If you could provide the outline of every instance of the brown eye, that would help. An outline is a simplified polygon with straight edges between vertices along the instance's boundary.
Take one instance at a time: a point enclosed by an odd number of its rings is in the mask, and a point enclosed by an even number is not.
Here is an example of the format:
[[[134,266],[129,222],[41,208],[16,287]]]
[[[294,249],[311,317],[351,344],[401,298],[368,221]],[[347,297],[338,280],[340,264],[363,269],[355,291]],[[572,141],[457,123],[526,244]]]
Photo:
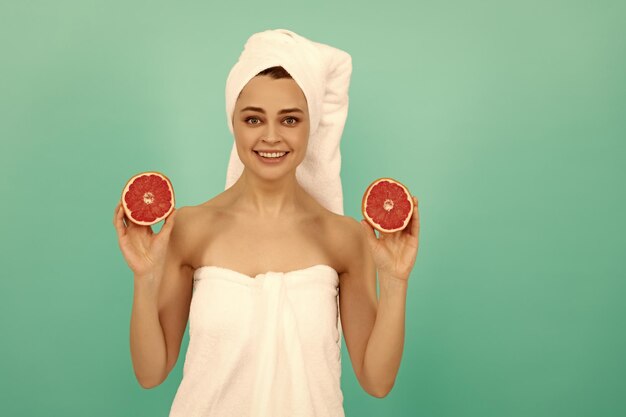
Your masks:
[[[293,117],[289,117],[284,120],[287,121],[291,120],[293,122],[289,122],[286,124],[291,125],[295,125],[298,121],[298,119]]]
[[[256,124],[260,123],[259,119],[256,117],[249,117],[245,119],[245,122],[248,124],[256,125]],[[257,122],[252,123],[249,121],[254,120]]]

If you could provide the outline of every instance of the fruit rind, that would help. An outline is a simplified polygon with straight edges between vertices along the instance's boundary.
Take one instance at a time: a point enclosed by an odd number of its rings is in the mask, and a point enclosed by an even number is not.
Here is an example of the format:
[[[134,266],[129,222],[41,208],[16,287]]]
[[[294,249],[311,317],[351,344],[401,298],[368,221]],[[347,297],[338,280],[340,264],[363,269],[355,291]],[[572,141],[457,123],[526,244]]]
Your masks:
[[[172,183],[168,177],[164,174],[158,171],[145,171],[137,174],[130,178],[126,183],[122,191],[121,196],[121,202],[126,216],[129,220],[138,225],[145,226],[149,226],[157,223],[168,217],[175,208],[175,198],[174,191]],[[171,199],[171,205],[168,211],[163,215],[153,221],[147,222],[138,220],[132,217],[130,210],[127,206],[124,197],[133,182],[139,177],[148,175],[156,175],[162,178],[167,182],[172,196]]]
[[[389,177],[382,177],[373,181],[367,188],[362,197],[361,209],[364,219],[374,228],[380,232],[387,233],[391,233],[402,230],[407,226],[412,216],[415,205],[411,194],[406,186],[399,181]],[[402,188],[408,196],[408,199],[411,207],[410,212],[402,226],[392,229],[386,229],[376,222],[367,214],[366,205],[367,198],[374,186],[375,186],[382,181],[387,181],[396,184]]]

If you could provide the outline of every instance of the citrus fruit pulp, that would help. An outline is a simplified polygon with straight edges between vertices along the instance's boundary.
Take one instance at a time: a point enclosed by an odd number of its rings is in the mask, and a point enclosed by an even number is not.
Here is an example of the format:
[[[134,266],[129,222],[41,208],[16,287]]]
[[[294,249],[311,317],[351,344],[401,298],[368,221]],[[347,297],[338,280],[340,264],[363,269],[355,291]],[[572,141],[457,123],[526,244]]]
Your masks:
[[[166,218],[173,211],[175,204],[174,191],[170,180],[164,174],[154,171],[150,171],[137,174],[128,180],[123,190],[121,199],[124,211],[127,217],[134,223],[140,225],[152,225]]]
[[[400,182],[391,178],[386,177],[377,179],[369,185],[364,194],[362,201],[362,213],[366,221],[373,227],[381,232],[392,233],[406,228],[412,216],[414,205],[413,199],[408,189]]]

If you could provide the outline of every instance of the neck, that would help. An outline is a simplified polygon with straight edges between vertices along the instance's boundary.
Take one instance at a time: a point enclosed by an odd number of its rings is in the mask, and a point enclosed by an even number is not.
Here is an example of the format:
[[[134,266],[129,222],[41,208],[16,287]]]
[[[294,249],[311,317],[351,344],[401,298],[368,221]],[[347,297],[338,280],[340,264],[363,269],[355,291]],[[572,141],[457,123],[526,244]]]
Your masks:
[[[250,175],[244,167],[241,177],[234,183],[230,189],[232,193],[235,205],[243,211],[255,217],[271,219],[277,219],[301,210],[301,208],[304,203],[304,191],[298,182],[294,174],[271,180],[264,179],[257,176]]]

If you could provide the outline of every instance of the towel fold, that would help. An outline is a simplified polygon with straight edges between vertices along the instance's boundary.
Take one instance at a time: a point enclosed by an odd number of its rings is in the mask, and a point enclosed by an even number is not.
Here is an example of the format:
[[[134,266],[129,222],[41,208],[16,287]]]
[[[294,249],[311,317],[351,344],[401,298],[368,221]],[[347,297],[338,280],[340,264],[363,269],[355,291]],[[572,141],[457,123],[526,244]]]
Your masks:
[[[305,158],[296,170],[296,177],[300,185],[321,204],[330,211],[343,215],[343,194],[340,174],[341,166],[340,142],[348,112],[348,92],[352,69],[351,56],[346,52],[328,45],[312,41],[286,29],[275,29],[253,34],[247,41],[237,62],[229,73],[226,84],[226,107],[227,121],[230,132],[234,134],[232,122],[232,118],[237,97],[248,81],[264,69],[275,66],[282,66],[292,77],[302,90],[307,100],[310,120],[310,135]],[[233,185],[241,175],[244,167],[237,153],[236,144],[233,143],[227,172],[225,190]]]

